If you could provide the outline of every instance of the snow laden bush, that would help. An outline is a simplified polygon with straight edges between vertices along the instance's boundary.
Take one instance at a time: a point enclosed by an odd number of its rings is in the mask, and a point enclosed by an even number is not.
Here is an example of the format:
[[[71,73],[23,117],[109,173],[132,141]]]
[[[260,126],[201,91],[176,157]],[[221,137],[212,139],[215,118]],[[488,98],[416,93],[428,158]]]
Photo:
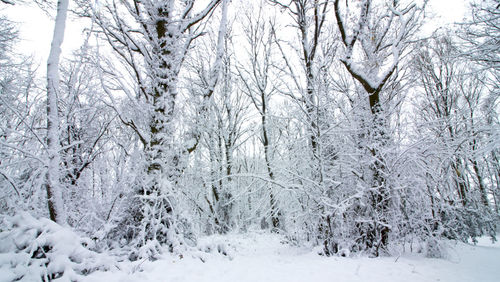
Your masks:
[[[97,270],[108,270],[113,261],[110,257],[97,253],[92,250],[94,243],[88,238],[81,237],[69,229],[44,218],[37,219],[26,213],[22,213],[15,216],[4,218],[0,230],[0,271],[3,276],[1,281],[79,281],[81,277]]]

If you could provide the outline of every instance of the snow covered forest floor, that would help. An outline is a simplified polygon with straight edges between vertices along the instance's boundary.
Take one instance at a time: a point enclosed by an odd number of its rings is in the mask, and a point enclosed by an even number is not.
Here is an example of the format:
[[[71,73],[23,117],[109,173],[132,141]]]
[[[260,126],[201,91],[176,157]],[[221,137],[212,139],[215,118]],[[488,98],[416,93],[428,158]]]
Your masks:
[[[344,253],[345,257],[337,256],[326,257],[319,255],[321,248],[293,244],[283,235],[261,230],[255,230],[244,233],[231,233],[224,235],[213,235],[200,238],[196,245],[185,250],[182,255],[164,251],[156,257],[156,260],[142,259],[131,261],[127,259],[127,250],[114,249],[113,251],[99,250],[99,243],[79,235],[67,227],[63,227],[45,218],[36,219],[26,213],[4,219],[0,229],[0,282],[17,281],[78,281],[87,282],[166,281],[170,282],[235,281],[288,281],[382,281],[386,282],[395,281],[456,281],[497,281],[500,276],[500,243],[492,243],[489,238],[480,237],[476,245],[453,241],[441,241],[443,259],[425,258],[426,251],[418,245],[392,246],[391,250],[392,256],[383,256],[371,258],[365,255]]]
[[[285,243],[279,235],[264,233],[248,233],[204,238],[202,242],[208,245],[222,244],[227,246],[228,257],[220,255],[210,256],[203,262],[196,256],[185,256],[181,259],[170,254],[158,261],[141,263],[140,267],[127,262],[120,265],[121,271],[95,272],[84,280],[91,282],[106,281],[170,281],[174,282],[189,281],[193,282],[198,281],[285,281],[289,282],[298,281],[389,281],[419,282],[428,281],[483,281],[497,281],[500,277],[500,243],[492,244],[490,238],[481,238],[476,246],[461,243],[449,242],[448,257],[444,259],[430,259],[415,253],[405,253],[398,257],[381,257],[377,258],[359,257],[325,257],[317,255],[314,250],[292,246]]]

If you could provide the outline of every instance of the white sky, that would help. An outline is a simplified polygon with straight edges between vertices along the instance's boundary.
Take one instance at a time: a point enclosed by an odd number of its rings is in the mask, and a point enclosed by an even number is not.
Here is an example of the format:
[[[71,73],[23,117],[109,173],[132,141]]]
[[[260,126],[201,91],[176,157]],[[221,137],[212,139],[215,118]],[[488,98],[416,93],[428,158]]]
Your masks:
[[[53,29],[53,20],[48,17],[42,10],[37,7],[28,7],[25,5],[15,5],[15,6],[0,4],[0,7],[7,7],[1,10],[0,14],[5,14],[12,20],[20,23],[20,31],[21,41],[18,45],[18,52],[34,56],[36,61],[43,67],[48,56]],[[467,8],[466,0],[429,0],[428,17],[432,17],[425,28],[425,32],[431,32],[437,28],[451,23],[461,21],[466,14]],[[70,16],[67,25],[64,42],[62,47],[64,55],[69,55],[74,50],[80,47],[83,41],[83,37],[82,30],[84,23],[75,19]]]
[[[436,29],[456,22],[460,22],[467,16],[468,6],[469,1],[465,0],[430,0],[428,4],[429,6],[427,17],[431,17],[433,18],[428,20],[429,22],[426,28],[431,32]]]
[[[437,20],[442,22],[449,23],[461,21],[465,15],[468,8],[467,5],[466,0],[429,0],[430,10],[435,12],[437,14],[437,18],[442,18]]]
[[[0,10],[0,14],[4,14],[12,21],[19,23],[20,42],[16,46],[18,47],[16,51],[27,55],[33,55],[36,63],[40,64],[43,69],[49,54],[54,25],[53,20],[46,13],[36,6],[18,5],[13,6],[9,5],[0,4],[0,7],[8,6],[4,9]],[[83,28],[85,27],[70,15],[67,22],[65,36],[62,47],[63,55],[69,55],[74,50],[78,49],[83,42]]]

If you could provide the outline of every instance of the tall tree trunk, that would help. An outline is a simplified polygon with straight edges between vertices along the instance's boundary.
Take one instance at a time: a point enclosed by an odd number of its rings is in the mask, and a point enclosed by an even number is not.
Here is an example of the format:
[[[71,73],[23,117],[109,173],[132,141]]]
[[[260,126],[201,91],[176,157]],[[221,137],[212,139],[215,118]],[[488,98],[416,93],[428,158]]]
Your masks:
[[[47,194],[49,215],[52,220],[60,224],[66,224],[66,214],[65,214],[60,183],[60,149],[59,114],[57,104],[59,85],[59,65],[61,50],[61,46],[63,41],[69,0],[59,0],[58,2],[53,37],[49,57],[47,63],[47,137],[48,165],[46,177],[46,190]]]
[[[271,142],[268,136],[267,123],[267,99],[265,93],[261,91],[261,102],[262,100],[261,111],[262,133],[263,135],[262,142],[264,149],[264,154],[266,165],[267,170],[269,178],[273,183],[275,179],[271,164],[271,158],[270,154],[269,149],[271,145]],[[271,214],[271,220],[274,231],[280,228],[279,213],[276,200],[271,186],[269,189],[269,195]]]
[[[388,243],[389,227],[388,229],[387,215],[389,208],[390,197],[385,176],[386,172],[386,168],[384,162],[384,158],[379,149],[387,146],[386,124],[382,115],[382,110],[380,104],[380,90],[369,93],[369,100],[372,117],[372,128],[368,129],[371,131],[371,137],[376,145],[371,148],[369,148],[374,161],[371,167],[373,179],[371,185],[373,189],[370,193],[372,200],[372,206],[374,210],[381,217],[380,221],[382,224],[377,223],[375,219],[373,232],[377,235],[375,240],[381,240],[378,242],[373,242],[376,246],[374,250],[376,256],[378,256],[380,247],[385,248]]]
[[[452,165],[452,170],[453,168],[456,177],[455,182],[457,185],[457,193],[463,206],[466,207],[468,203],[467,193],[468,189],[467,188],[467,184],[464,176],[462,173],[460,162],[457,159]]]
[[[404,46],[408,46],[411,41],[407,38],[412,25],[419,17],[414,17],[419,9],[414,5],[407,9],[404,13],[398,12],[397,1],[393,2],[389,12],[391,20],[387,22],[385,33],[381,34],[374,33],[378,28],[372,26],[373,15],[381,19],[387,15],[376,14],[376,10],[372,10],[372,0],[359,0],[359,15],[354,18],[350,17],[347,0],[344,9],[341,9],[341,0],[335,0],[333,4],[338,27],[344,47],[345,54],[341,61],[354,79],[359,82],[368,96],[372,123],[368,129],[368,144],[374,144],[367,147],[373,161],[370,167],[372,178],[368,195],[373,209],[368,216],[372,217],[372,222],[367,234],[366,247],[372,249],[375,255],[379,255],[379,247],[385,247],[388,243],[389,228],[387,223],[390,195],[386,177],[386,168],[384,162],[384,157],[380,150],[388,145],[388,138],[387,127],[381,102],[380,95],[397,68]],[[357,44],[365,51],[364,58],[361,52],[354,52]],[[396,31],[394,37],[388,37],[386,32],[392,29]],[[387,48],[392,48],[392,54],[388,55],[383,51]],[[382,67],[386,62],[388,67],[384,71]],[[372,35],[368,30],[375,31]],[[400,22],[399,26],[393,23]]]
[[[320,46],[319,40],[326,15],[326,9],[328,5],[328,0],[321,4],[317,1],[312,2],[295,0],[294,2],[296,9],[296,19],[300,33],[302,45],[302,59],[304,60],[306,76],[306,93],[304,93],[304,100],[308,123],[309,139],[312,152],[314,167],[312,172],[314,180],[321,184],[323,181],[323,177],[321,155],[321,149],[319,140],[320,134],[320,129],[318,123],[318,101],[317,92],[315,89],[315,83],[314,68],[316,52]],[[314,16],[309,19],[308,10],[312,8]],[[308,31],[312,26],[313,32]]]
[[[485,208],[489,209],[489,202],[486,189],[482,175],[480,171],[478,162],[475,160],[471,160],[472,166],[473,164],[473,169],[476,175],[478,182],[478,186],[480,194],[481,200]]]

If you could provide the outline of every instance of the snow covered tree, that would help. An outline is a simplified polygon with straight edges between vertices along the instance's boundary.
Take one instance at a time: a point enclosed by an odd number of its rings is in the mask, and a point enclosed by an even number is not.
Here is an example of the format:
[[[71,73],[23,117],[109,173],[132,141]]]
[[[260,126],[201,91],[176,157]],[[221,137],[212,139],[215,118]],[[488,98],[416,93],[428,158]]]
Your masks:
[[[122,80],[118,90],[123,92],[128,98],[128,103],[133,107],[134,112],[117,110],[119,119],[134,131],[143,148],[144,172],[136,184],[137,189],[131,196],[131,204],[129,214],[121,229],[128,230],[124,236],[129,240],[138,239],[137,244],[144,245],[150,240],[161,243],[169,243],[173,250],[183,243],[182,233],[189,231],[174,223],[176,210],[175,204],[176,198],[171,196],[175,191],[178,179],[185,161],[183,155],[191,150],[196,141],[189,140],[184,144],[176,140],[175,116],[178,91],[177,86],[183,63],[193,41],[203,34],[204,20],[213,13],[214,9],[221,1],[215,0],[202,4],[198,1],[159,1],[153,0],[135,1],[105,1],[96,8],[96,20],[109,44],[134,82],[130,87],[128,82]],[[120,77],[114,69],[115,78]],[[215,80],[219,74],[214,73]],[[222,1],[225,6],[228,1]],[[225,28],[225,22],[220,27]]]
[[[0,206],[2,211],[9,214],[30,205],[37,210],[41,206],[39,201],[43,201],[43,211],[47,211],[46,200],[35,200],[30,195],[40,188],[30,187],[33,183],[40,171],[44,169],[44,162],[36,152],[42,150],[43,138],[40,131],[41,124],[40,117],[33,117],[33,112],[38,113],[40,99],[35,95],[31,95],[35,84],[35,78],[33,65],[31,59],[15,52],[15,44],[19,42],[16,24],[5,17],[0,15],[0,177],[1,197]],[[40,204],[35,205],[36,201]]]
[[[360,249],[370,250],[375,256],[379,255],[379,251],[386,248],[389,241],[389,234],[391,230],[390,217],[394,208],[391,198],[393,192],[387,177],[391,173],[388,169],[386,157],[383,151],[391,142],[391,137],[388,128],[390,113],[386,112],[386,107],[383,96],[390,81],[398,77],[397,71],[401,60],[411,45],[420,21],[422,8],[415,3],[400,3],[400,1],[384,1],[380,2],[368,0],[355,2],[347,0],[345,4],[338,0],[334,0],[334,8],[337,25],[343,47],[343,54],[340,60],[354,80],[361,86],[369,106],[369,112],[364,123],[360,137],[365,157],[369,157],[369,175],[363,177],[365,183],[369,186],[364,188],[363,195],[360,200],[366,203],[360,203],[353,215],[357,218],[354,229],[356,236],[361,236],[357,244]],[[392,96],[387,92],[388,97]]]
[[[198,200],[197,208],[206,212],[203,218],[208,219],[201,224],[207,233],[225,233],[236,227],[237,212],[235,208],[237,200],[234,196],[238,188],[236,184],[240,180],[232,176],[237,172],[238,162],[237,157],[239,148],[243,142],[242,138],[245,134],[244,123],[247,122],[248,100],[237,88],[238,79],[233,74],[234,62],[234,53],[231,40],[232,35],[230,26],[225,35],[219,30],[217,39],[206,37],[199,40],[186,64],[186,89],[187,103],[193,108],[194,118],[189,118],[192,122],[190,133],[191,137],[198,135],[196,144],[198,148],[193,157],[199,161],[196,165],[205,167],[204,174],[199,174],[199,168],[193,167],[188,170],[194,170],[192,177],[200,179],[202,189],[199,193]],[[205,54],[219,48],[221,45],[225,51],[222,57],[217,56],[213,59]],[[220,72],[217,86],[213,78],[213,73],[217,64]]]
[[[492,129],[498,126],[498,99],[500,91],[500,77],[499,50],[500,45],[498,38],[500,35],[500,19],[499,14],[500,2],[497,0],[489,0],[473,3],[471,5],[472,19],[467,21],[461,25],[462,29],[456,34],[466,43],[462,52],[465,57],[475,62],[480,66],[481,71],[488,73],[484,77],[488,90],[488,101],[484,104],[483,109],[484,113],[488,116],[487,120]],[[488,174],[495,177],[491,180],[499,188],[500,182],[499,149],[493,149],[490,154],[487,165],[490,171]],[[494,198],[497,204],[500,192],[497,188]],[[498,211],[498,204],[496,210]]]
[[[57,6],[57,12],[55,20],[54,30],[49,57],[47,63],[47,104],[46,108],[47,112],[47,146],[46,148],[48,156],[46,183],[46,188],[49,213],[52,220],[62,225],[66,224],[66,214],[62,196],[60,158],[61,149],[60,144],[60,127],[58,103],[59,83],[59,64],[61,52],[61,45],[63,41],[67,15],[69,0],[59,0]]]
[[[68,223],[75,228],[80,228],[86,216],[96,210],[88,208],[101,197],[95,197],[96,186],[106,190],[110,188],[105,185],[96,185],[92,175],[95,171],[108,170],[94,165],[95,160],[112,159],[112,153],[122,149],[111,149],[109,144],[115,144],[121,133],[111,131],[110,128],[117,128],[116,114],[104,102],[105,96],[100,84],[100,72],[96,65],[92,54],[95,50],[88,46],[88,41],[68,60],[64,60],[61,64],[61,75],[59,99],[59,107],[61,128],[60,130],[62,183],[65,187],[63,194],[66,203],[73,208],[68,213]],[[114,180],[111,176],[109,184]],[[102,195],[106,193],[98,193]]]
[[[286,11],[290,19],[290,24],[283,27],[276,25],[271,25],[271,32],[276,49],[278,59],[274,59],[271,69],[277,79],[273,79],[272,88],[291,101],[289,110],[282,109],[289,121],[281,124],[296,132],[287,132],[286,135],[295,136],[290,139],[284,139],[283,152],[288,159],[281,164],[277,171],[282,171],[286,182],[281,184],[286,188],[292,186],[295,190],[295,198],[288,205],[292,210],[290,222],[297,226],[292,233],[302,229],[305,236],[309,240],[323,244],[327,232],[325,228],[327,214],[322,199],[334,188],[333,179],[325,176],[329,164],[334,158],[335,153],[329,145],[331,141],[326,134],[333,122],[326,119],[325,113],[332,106],[325,103],[328,99],[330,78],[328,74],[335,54],[336,44],[333,39],[329,14],[331,5],[329,1],[303,0],[295,1],[267,1],[282,11]],[[282,128],[277,128],[278,131],[283,132]],[[285,29],[291,32],[281,32]],[[291,38],[288,34],[296,35]],[[299,210],[294,205],[301,207]]]
[[[273,79],[273,73],[271,69],[273,68],[275,52],[272,50],[276,48],[272,35],[272,26],[275,23],[267,23],[264,14],[264,6],[262,1],[259,6],[255,8],[259,11],[255,14],[253,9],[245,13],[242,24],[245,35],[247,51],[245,61],[241,60],[237,69],[238,74],[241,79],[243,92],[249,97],[253,105],[258,112],[260,117],[260,140],[262,144],[264,158],[266,165],[266,169],[269,180],[267,184],[269,192],[270,217],[273,230],[281,229],[279,204],[275,195],[275,185],[272,183],[276,181],[276,169],[274,163],[274,152],[275,148],[272,131],[271,96],[276,93],[276,85],[273,85],[278,81]]]
[[[213,212],[216,220],[216,228],[219,233],[225,233],[233,229],[236,225],[237,210],[234,203],[239,200],[236,195],[241,188],[237,187],[238,178],[232,174],[237,174],[238,164],[237,151],[244,141],[245,130],[243,127],[248,115],[248,101],[241,92],[236,89],[230,73],[231,64],[228,61],[222,77],[224,81],[221,85],[220,90],[211,108],[211,112],[214,121],[212,131],[213,135],[209,136],[210,132],[205,136],[205,142],[209,147],[209,152],[213,175],[217,177],[212,180],[211,200],[209,204],[213,208]]]
[[[428,166],[427,182],[432,211],[435,232],[443,232],[439,236],[463,240],[473,239],[484,234],[494,236],[496,219],[492,213],[490,199],[496,186],[494,182],[486,181],[484,175],[489,170],[481,169],[496,146],[495,130],[491,128],[481,110],[483,104],[489,102],[486,98],[487,92],[485,73],[478,70],[471,61],[463,61],[458,46],[449,35],[439,35],[427,41],[422,45],[415,61],[415,70],[420,76],[420,85],[422,89],[417,121],[421,122],[417,129],[421,135],[433,139],[422,153],[428,155],[433,154],[432,158],[427,157],[426,166]]]
[[[466,56],[483,66],[490,69],[489,71],[495,73],[494,77],[497,83],[500,79],[498,73],[500,68],[499,61],[499,46],[500,44],[497,39],[500,35],[499,16],[500,2],[497,0],[489,0],[471,4],[472,12],[472,19],[462,24],[463,29],[461,33],[457,34],[467,43],[467,48],[464,52]]]
[[[292,19],[294,28],[298,30],[298,38],[300,50],[297,50],[303,68],[300,73],[293,69],[290,63],[291,59],[286,53],[282,44],[278,44],[285,62],[286,61],[291,81],[294,81],[295,93],[290,93],[294,99],[301,103],[305,116],[305,121],[307,125],[309,143],[311,150],[313,167],[311,171],[311,178],[318,183],[322,183],[321,156],[320,140],[321,131],[318,120],[319,119],[318,112],[318,87],[317,83],[319,66],[317,59],[317,55],[320,51],[321,38],[327,14],[329,1],[305,0],[293,0],[288,3],[281,1],[272,0],[268,2],[288,12]],[[277,38],[275,42],[279,42]],[[271,31],[276,33],[276,30]]]

